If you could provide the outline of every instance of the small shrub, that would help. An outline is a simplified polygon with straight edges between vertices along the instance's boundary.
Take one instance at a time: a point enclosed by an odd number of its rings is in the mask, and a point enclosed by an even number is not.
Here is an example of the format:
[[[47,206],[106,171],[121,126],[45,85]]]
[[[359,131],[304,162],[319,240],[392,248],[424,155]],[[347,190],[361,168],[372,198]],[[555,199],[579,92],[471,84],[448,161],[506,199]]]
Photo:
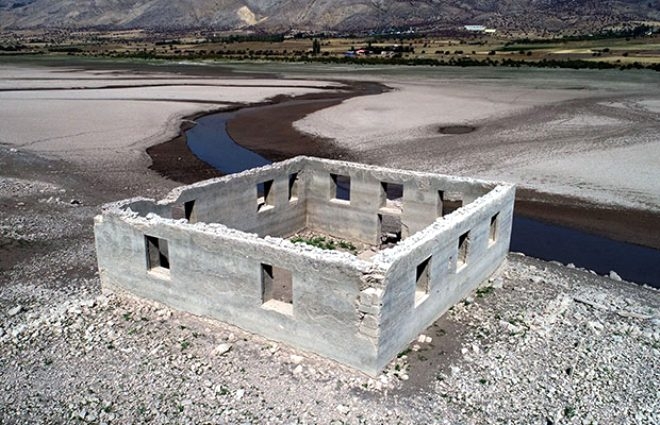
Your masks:
[[[351,243],[347,241],[341,240],[336,242],[323,236],[313,236],[308,238],[297,235],[291,238],[291,243],[302,243],[316,247],[321,249],[332,250],[337,250],[337,245],[342,249],[355,253],[357,250],[355,246]]]
[[[494,288],[490,286],[486,286],[488,287],[481,287],[477,289],[476,293],[477,297],[482,298],[486,295],[489,294],[494,291]]]

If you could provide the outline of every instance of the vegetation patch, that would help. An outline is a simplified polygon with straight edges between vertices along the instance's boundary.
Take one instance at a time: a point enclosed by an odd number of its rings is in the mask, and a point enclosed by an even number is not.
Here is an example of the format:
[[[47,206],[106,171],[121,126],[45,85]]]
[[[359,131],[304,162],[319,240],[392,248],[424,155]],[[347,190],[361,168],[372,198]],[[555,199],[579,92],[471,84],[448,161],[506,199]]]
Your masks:
[[[349,241],[318,235],[306,236],[296,235],[289,240],[293,243],[302,243],[326,250],[337,250],[349,252],[353,254],[357,254],[357,247]]]
[[[156,32],[137,30],[128,34],[109,31],[71,32],[63,31],[11,32],[0,34],[0,55],[27,55],[76,56],[149,60],[244,61],[311,62],[368,65],[443,66],[473,67],[478,66],[590,69],[641,69],[660,70],[660,32],[656,26],[634,25],[628,27],[581,34],[549,33],[531,35],[521,38],[519,33],[468,33],[463,31],[443,32],[407,32],[376,34],[297,34],[293,37],[286,34],[218,34],[214,32]]]

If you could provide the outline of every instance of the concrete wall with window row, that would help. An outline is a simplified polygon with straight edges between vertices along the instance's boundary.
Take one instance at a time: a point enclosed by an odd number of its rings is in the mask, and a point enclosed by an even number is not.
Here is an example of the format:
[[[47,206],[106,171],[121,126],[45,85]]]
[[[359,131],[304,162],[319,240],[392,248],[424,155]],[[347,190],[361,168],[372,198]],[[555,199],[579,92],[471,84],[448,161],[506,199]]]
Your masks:
[[[483,281],[503,260],[508,250],[514,194],[512,186],[430,174],[393,170],[348,163],[300,157],[286,162],[177,189],[160,202],[139,198],[108,205],[96,219],[95,232],[100,273],[103,287],[130,292],[192,313],[214,318],[328,357],[374,375],[439,315]],[[375,240],[378,229],[377,213],[386,203],[381,182],[403,184],[402,220],[423,228],[389,249],[383,250],[366,262],[350,254],[323,250],[264,235],[285,236],[307,227],[352,240]],[[277,269],[290,276],[292,301],[286,302],[273,299],[263,270]],[[460,191],[466,205],[447,216],[438,218],[438,191]],[[350,201],[334,199],[332,174],[351,176]],[[258,211],[257,184],[273,180],[267,210]],[[189,220],[170,220],[174,206],[188,203]],[[460,236],[469,235],[464,267],[457,268]],[[298,200],[289,199],[289,175],[298,174]],[[159,264],[159,254],[167,255],[167,263]],[[152,252],[160,244],[166,247],[166,252]]]
[[[223,321],[276,340],[280,340],[307,350],[320,353],[349,365],[371,364],[376,355],[376,340],[359,332],[360,320],[356,306],[363,284],[362,276],[369,274],[372,265],[349,259],[347,255],[322,255],[312,250],[302,250],[292,244],[266,241],[255,236],[249,237],[217,227],[169,223],[164,219],[139,217],[129,218],[107,214],[96,220],[97,251],[103,287],[124,290],[141,297],[161,302],[174,308]],[[276,308],[264,308],[262,270],[264,263],[291,271],[293,283],[293,308],[291,314],[284,314]],[[165,270],[148,270],[145,235],[168,241],[169,268]]]
[[[240,174],[213,180],[204,184],[194,184],[174,191],[165,203],[157,203],[161,209],[165,205],[171,207],[193,203],[194,222],[219,223],[235,229],[264,236],[288,236],[306,227],[306,201],[304,185],[303,159],[300,158],[281,167],[276,167],[255,172],[251,170]],[[269,193],[264,204],[260,205],[259,186],[263,187],[264,183],[270,183]],[[295,175],[296,179],[294,187],[290,187],[290,181]]]
[[[426,327],[475,288],[499,267],[509,250],[513,211],[514,193],[509,187],[498,187],[482,199],[478,199],[454,213],[451,220],[439,220],[426,231],[413,241],[405,240],[394,250],[399,249],[395,259],[389,264],[381,308],[381,333],[379,341],[379,367],[384,367],[391,358],[391,354],[399,352]],[[429,277],[428,292],[419,303],[415,304],[416,268],[425,261],[429,261]],[[466,236],[465,264],[459,264],[459,241]],[[494,239],[490,238],[492,227],[495,231]]]
[[[308,227],[334,236],[376,245],[380,243],[379,214],[397,214],[386,207],[386,198],[383,188],[383,183],[400,184],[403,188],[403,199],[400,213],[403,238],[407,237],[428,226],[442,214],[442,200],[445,194],[460,193],[463,205],[467,205],[493,188],[493,184],[427,173],[412,173],[403,171],[352,165],[344,163],[310,162],[306,170],[311,174],[307,182],[307,221]],[[335,198],[336,189],[331,175],[345,176],[350,179],[350,192],[348,201]]]

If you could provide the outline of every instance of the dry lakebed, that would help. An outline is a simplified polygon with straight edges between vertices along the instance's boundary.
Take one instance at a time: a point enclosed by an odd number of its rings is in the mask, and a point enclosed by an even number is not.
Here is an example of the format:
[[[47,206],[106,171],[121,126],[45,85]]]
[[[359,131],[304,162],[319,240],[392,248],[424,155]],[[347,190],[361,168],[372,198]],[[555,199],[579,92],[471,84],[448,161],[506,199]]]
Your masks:
[[[271,161],[303,153],[393,167],[502,180],[519,184],[516,210],[522,215],[658,250],[660,244],[660,74],[643,71],[587,71],[276,65],[176,66],[176,72],[165,64],[59,63],[55,68],[43,62],[0,62],[0,387],[0,423],[323,423],[341,424],[420,423],[459,424],[504,423],[565,424],[616,423],[653,424],[660,423],[660,296],[655,288],[622,279],[616,271],[598,274],[582,267],[513,253],[495,275],[426,330],[378,378],[370,378],[325,359],[259,337],[235,328],[144,301],[100,291],[91,225],[102,204],[135,196],[161,197],[176,186],[220,174],[190,153],[180,132],[195,125],[190,120],[213,111],[237,111],[225,128],[234,141]]]

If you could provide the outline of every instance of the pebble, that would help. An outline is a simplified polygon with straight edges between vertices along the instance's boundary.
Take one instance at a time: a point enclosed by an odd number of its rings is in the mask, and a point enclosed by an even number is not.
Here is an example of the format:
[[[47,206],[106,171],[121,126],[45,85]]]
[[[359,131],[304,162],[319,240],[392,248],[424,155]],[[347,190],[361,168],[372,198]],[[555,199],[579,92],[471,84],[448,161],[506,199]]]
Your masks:
[[[171,315],[171,311],[170,311],[167,309],[160,309],[156,311],[156,313],[157,315],[164,318],[169,318]]]
[[[17,315],[23,311],[23,307],[20,305],[18,305],[14,307],[7,311],[7,315],[10,317],[12,317]]]
[[[589,328],[596,332],[599,332],[603,330],[604,328],[604,326],[599,322],[593,321],[589,321],[587,324]]]
[[[495,289],[499,289],[503,288],[504,282],[504,281],[501,277],[493,280],[491,284],[491,287]]]
[[[225,343],[224,343],[217,345],[214,351],[215,355],[221,356],[225,354],[231,350],[232,346],[231,344]]]
[[[622,279],[620,275],[614,271],[613,270],[609,272],[609,278],[616,281],[622,281]]]
[[[96,303],[96,300],[94,299],[89,299],[81,302],[80,304],[85,307],[90,308],[94,307]]]

